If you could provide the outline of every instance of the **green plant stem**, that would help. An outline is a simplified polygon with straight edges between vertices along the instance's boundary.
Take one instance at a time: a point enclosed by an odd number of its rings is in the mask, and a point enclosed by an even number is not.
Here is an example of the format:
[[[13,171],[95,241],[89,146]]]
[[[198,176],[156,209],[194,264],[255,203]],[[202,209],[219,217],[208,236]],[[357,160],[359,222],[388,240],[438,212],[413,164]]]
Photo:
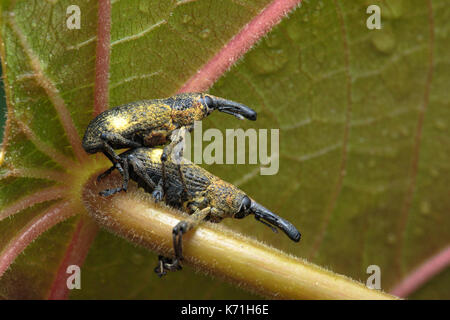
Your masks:
[[[232,231],[218,224],[204,223],[183,236],[183,246],[184,262],[209,274],[223,278],[245,288],[271,298],[294,299],[395,299],[395,297],[377,290],[371,290],[360,283],[332,272]],[[136,187],[133,182],[128,191],[105,199],[97,194],[108,185],[96,183],[92,178],[84,187],[83,200],[91,216],[104,228],[133,242],[164,255],[173,256],[172,241],[172,229],[185,215],[163,205],[155,204],[149,195]],[[117,185],[121,183],[116,176],[108,182]]]

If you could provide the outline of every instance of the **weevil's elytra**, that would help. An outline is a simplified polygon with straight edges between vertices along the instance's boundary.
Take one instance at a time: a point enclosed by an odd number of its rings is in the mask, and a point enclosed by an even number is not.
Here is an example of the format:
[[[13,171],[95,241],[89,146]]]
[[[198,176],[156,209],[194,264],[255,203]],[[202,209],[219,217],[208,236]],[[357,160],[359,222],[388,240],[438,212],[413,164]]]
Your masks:
[[[233,115],[240,119],[256,120],[256,112],[250,108],[239,103],[203,93],[185,93],[163,99],[145,100],[126,104],[105,111],[92,120],[86,129],[82,144],[85,151],[91,153],[103,152],[117,168],[124,178],[122,187],[116,189],[116,191],[126,190],[128,182],[128,167],[126,159],[122,159],[115,153],[116,149],[160,146],[169,143],[165,148],[163,163],[177,144],[181,142],[182,135],[175,133],[183,128],[189,131],[193,129],[194,121],[200,121],[215,110]]]
[[[182,257],[182,235],[193,228],[204,219],[213,222],[219,222],[223,219],[229,217],[241,219],[251,214],[259,221],[274,229],[279,228],[292,240],[296,242],[300,241],[300,232],[289,222],[270,211],[246,195],[242,190],[210,173],[204,169],[186,160],[180,164],[176,164],[170,159],[165,163],[166,181],[166,190],[162,188],[163,174],[163,165],[161,161],[162,149],[138,148],[123,153],[119,156],[130,165],[129,173],[131,178],[147,191],[151,193],[156,200],[164,199],[167,204],[185,211],[191,215],[186,221],[182,221],[173,228],[173,242],[175,254],[175,260],[170,262],[165,258],[161,260],[156,270],[159,275],[165,274],[165,270],[179,270]],[[181,181],[179,171],[181,171],[185,184]],[[112,171],[116,167],[112,167],[108,172]]]
[[[150,100],[132,103],[107,110],[96,117],[89,125],[86,130],[83,140],[83,148],[89,153],[95,153],[103,150],[105,141],[102,137],[102,133],[109,132],[121,137],[111,141],[107,141],[110,146],[114,149],[127,148],[130,144],[127,139],[141,144],[143,139],[155,129],[160,129],[165,132],[175,130],[175,125],[172,120],[170,106],[163,103],[158,103]]]

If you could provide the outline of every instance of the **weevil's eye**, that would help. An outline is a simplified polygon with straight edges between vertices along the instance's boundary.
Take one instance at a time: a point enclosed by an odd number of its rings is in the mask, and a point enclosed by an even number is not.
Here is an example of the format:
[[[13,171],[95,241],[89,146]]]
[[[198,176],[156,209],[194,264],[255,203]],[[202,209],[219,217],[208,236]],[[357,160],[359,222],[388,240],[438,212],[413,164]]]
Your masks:
[[[241,205],[239,212],[234,215],[234,218],[241,219],[245,217],[249,214],[249,210],[251,206],[251,200],[246,196],[244,196],[242,200]]]

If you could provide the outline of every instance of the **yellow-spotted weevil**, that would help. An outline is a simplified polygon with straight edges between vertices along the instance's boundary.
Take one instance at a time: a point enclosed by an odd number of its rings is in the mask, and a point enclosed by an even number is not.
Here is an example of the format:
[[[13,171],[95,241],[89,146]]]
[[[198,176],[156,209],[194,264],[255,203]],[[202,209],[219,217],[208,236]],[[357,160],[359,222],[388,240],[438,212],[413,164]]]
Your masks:
[[[275,214],[252,199],[235,186],[217,177],[200,167],[185,159],[179,164],[184,181],[181,181],[178,166],[172,159],[167,160],[165,167],[166,178],[163,179],[162,163],[161,158],[163,150],[148,148],[137,148],[122,153],[119,158],[126,159],[129,164],[130,177],[154,197],[156,201],[164,199],[167,204],[190,214],[187,219],[178,223],[173,229],[173,244],[175,256],[174,260],[160,256],[158,266],[154,270],[160,277],[168,270],[173,271],[181,269],[182,251],[182,235],[193,228],[201,221],[219,222],[224,218],[229,217],[241,219],[251,214],[259,221],[270,227],[273,231],[277,231],[276,227],[281,229],[291,240],[298,242],[301,236],[299,231],[291,223]],[[115,169],[114,165],[105,172],[105,176]]]
[[[119,171],[123,177],[123,183],[120,188],[106,190],[100,193],[105,196],[127,190],[129,175],[126,160],[119,157],[113,150],[127,148],[150,147],[166,145],[162,157],[163,167],[165,162],[176,145],[182,142],[183,136],[178,129],[193,130],[194,121],[200,121],[215,110],[233,115],[240,119],[256,120],[257,112],[242,104],[204,93],[183,93],[164,99],[144,100],[123,105],[104,111],[91,121],[86,130],[82,143],[84,150],[90,154],[101,152],[105,154]],[[100,175],[98,179],[104,177]]]

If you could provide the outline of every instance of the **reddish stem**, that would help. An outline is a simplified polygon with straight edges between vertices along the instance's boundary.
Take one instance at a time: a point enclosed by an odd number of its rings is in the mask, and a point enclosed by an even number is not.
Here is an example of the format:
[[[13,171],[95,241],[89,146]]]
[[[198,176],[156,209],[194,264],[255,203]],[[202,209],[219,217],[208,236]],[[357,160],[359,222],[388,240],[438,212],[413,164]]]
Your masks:
[[[98,21],[96,54],[95,71],[94,112],[94,117],[104,111],[108,108],[109,93],[108,89],[109,79],[110,49],[111,12],[111,5],[110,0],[101,0],[98,4]]]
[[[39,215],[34,218],[25,226],[18,233],[6,246],[4,250],[0,254],[0,277],[1,277],[18,255],[33,241],[44,232],[59,223],[63,221],[72,215],[74,211],[70,206],[70,202],[67,201],[59,203],[51,207],[43,214]]]
[[[73,265],[82,266],[87,255],[90,247],[99,229],[98,225],[88,216],[82,216],[77,225],[64,257],[60,265],[56,274],[47,299],[54,300],[68,299],[69,290],[66,282],[68,277],[67,270],[68,266]]]
[[[450,245],[421,265],[417,268],[411,273],[399,284],[392,289],[391,293],[397,296],[402,297],[406,297],[416,290],[430,279],[450,265]]]
[[[30,195],[20,199],[3,209],[0,213],[0,221],[12,215],[36,204],[55,199],[62,198],[67,190],[65,187],[57,186],[37,191]]]

